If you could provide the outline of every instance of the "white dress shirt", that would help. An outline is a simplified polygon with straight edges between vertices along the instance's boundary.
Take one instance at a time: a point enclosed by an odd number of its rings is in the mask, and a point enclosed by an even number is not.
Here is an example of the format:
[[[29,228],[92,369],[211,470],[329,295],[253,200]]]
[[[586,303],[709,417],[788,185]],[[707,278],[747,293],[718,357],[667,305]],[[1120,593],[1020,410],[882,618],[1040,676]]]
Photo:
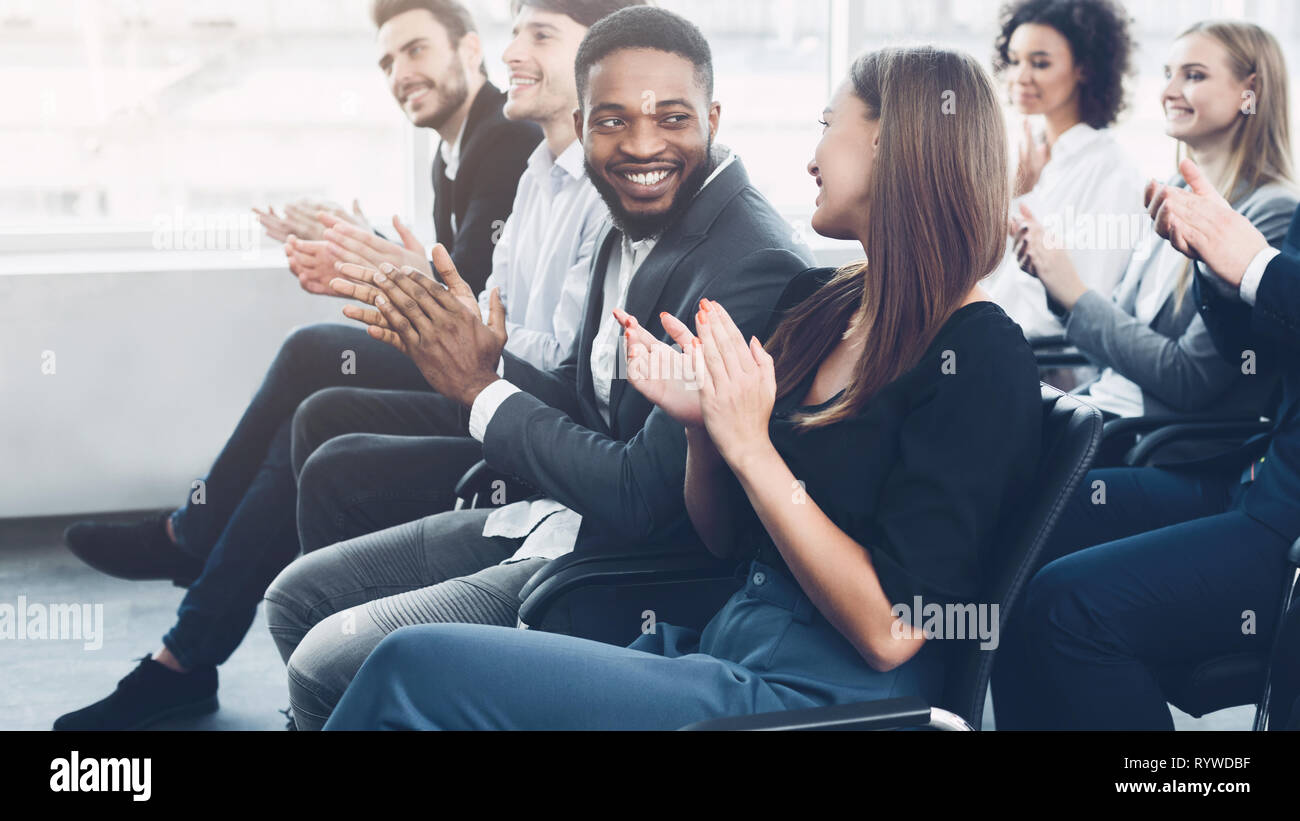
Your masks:
[[[1022,201],[1045,227],[1057,233],[1085,286],[1109,298],[1126,270],[1131,251],[1150,233],[1150,219],[1142,206],[1144,177],[1107,130],[1098,130],[1080,122],[1059,136],[1033,190],[1012,202],[1011,215],[1018,218]],[[1045,289],[1038,279],[1020,270],[1011,239],[1000,266],[982,284],[987,293],[1020,325],[1028,338],[1063,335],[1062,322],[1048,309]]]
[[[1258,288],[1267,267],[1274,257],[1281,253],[1277,248],[1267,247],[1259,252],[1248,265],[1239,286],[1239,294],[1243,302],[1253,307],[1255,305]]]
[[[614,306],[624,310],[631,282],[658,242],[658,237],[635,242],[623,237],[607,262],[603,287],[602,319],[593,344],[591,361],[593,384],[602,416],[609,423],[609,398],[622,339],[612,313]],[[556,500],[544,498],[511,503],[492,511],[485,523],[483,536],[527,537],[507,563],[533,557],[557,558],[573,550],[582,517]],[[469,433],[482,443],[488,425],[502,402],[520,389],[504,379],[499,379],[480,392],[470,409]],[[729,152],[700,187],[701,191],[736,159],[734,152]]]
[[[445,174],[449,180],[454,181],[458,170],[461,146],[468,121],[467,115],[459,130],[455,141],[449,144],[446,140],[441,141],[439,149],[440,154],[445,164]]]
[[[505,350],[545,371],[559,366],[575,344],[581,320],[596,242],[609,220],[608,210],[585,174],[582,146],[576,139],[556,158],[544,140],[534,150],[518,183],[512,211],[493,249],[492,270],[478,299],[484,322],[488,322],[491,289],[498,287],[506,313],[508,338]]]

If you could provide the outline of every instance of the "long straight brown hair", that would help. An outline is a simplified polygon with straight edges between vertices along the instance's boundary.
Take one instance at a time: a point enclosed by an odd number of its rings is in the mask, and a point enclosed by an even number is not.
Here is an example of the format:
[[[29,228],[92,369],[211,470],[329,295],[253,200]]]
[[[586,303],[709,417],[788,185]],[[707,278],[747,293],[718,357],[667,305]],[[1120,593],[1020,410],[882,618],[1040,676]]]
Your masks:
[[[789,311],[764,346],[775,360],[778,398],[791,392],[850,334],[864,334],[866,342],[849,386],[838,400],[820,411],[795,416],[800,429],[829,425],[857,414],[874,395],[916,364],[948,318],[966,298],[973,287],[999,263],[1005,248],[1009,194],[1005,126],[994,85],[977,60],[954,51],[922,46],[885,48],[857,58],[849,73],[853,91],[866,105],[870,119],[880,121],[879,144],[869,185],[870,209],[864,246],[869,259],[840,268],[827,284]]]

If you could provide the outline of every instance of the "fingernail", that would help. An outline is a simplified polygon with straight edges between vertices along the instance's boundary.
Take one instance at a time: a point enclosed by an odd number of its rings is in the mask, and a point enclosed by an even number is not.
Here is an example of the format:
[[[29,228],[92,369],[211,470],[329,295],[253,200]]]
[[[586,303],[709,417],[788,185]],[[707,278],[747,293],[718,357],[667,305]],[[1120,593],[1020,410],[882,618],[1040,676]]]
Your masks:
[[[386,298],[382,295],[376,295],[376,305],[383,305],[387,303]]]
[[[705,324],[706,320],[704,311],[697,312],[697,324]]]
[[[702,344],[699,338],[694,338],[693,341],[693,345],[698,346]]]
[[[700,307],[701,311],[707,311],[708,307],[707,300],[702,298],[700,301]]]
[[[374,276],[375,281],[379,283],[387,282],[387,279],[383,273],[376,272]]]

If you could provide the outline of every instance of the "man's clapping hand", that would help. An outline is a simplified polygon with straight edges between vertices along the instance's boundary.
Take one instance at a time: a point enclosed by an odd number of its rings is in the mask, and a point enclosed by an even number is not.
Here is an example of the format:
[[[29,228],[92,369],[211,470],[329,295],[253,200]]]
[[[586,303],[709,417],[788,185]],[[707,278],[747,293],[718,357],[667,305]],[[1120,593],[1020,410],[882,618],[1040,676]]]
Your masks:
[[[1145,200],[1157,233],[1185,255],[1203,261],[1210,271],[1234,287],[1239,287],[1248,266],[1258,253],[1269,246],[1267,239],[1246,217],[1236,211],[1217,191],[1193,160],[1186,159],[1178,166],[1189,187],[1185,189],[1161,184],[1153,180],[1146,185]]]
[[[440,245],[434,247],[433,262],[445,286],[411,267],[398,268],[384,262],[376,269],[342,262],[337,270],[347,278],[336,278],[331,284],[335,292],[374,306],[370,309],[353,306],[344,307],[344,315],[365,324],[370,335],[408,354],[435,390],[469,407],[484,387],[497,380],[496,366],[506,343],[505,309],[496,288],[490,294],[489,322],[485,324],[471,289],[459,275],[445,249]]]

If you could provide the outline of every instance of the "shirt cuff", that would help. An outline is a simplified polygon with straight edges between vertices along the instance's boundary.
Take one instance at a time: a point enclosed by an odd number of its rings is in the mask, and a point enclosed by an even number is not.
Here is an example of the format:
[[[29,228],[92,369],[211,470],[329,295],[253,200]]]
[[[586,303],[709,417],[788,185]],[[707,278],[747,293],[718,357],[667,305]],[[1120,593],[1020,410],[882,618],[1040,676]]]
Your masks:
[[[499,377],[504,377],[504,356],[500,356],[496,369],[496,373],[497,373]]]
[[[1244,274],[1239,287],[1239,294],[1242,301],[1251,306],[1255,305],[1257,291],[1267,266],[1281,251],[1272,247],[1268,247],[1257,253],[1248,266]]]
[[[484,441],[486,430],[492,418],[501,404],[513,394],[520,391],[518,387],[503,379],[499,379],[482,390],[475,399],[471,408],[469,424],[469,431],[471,436],[480,443]]]

